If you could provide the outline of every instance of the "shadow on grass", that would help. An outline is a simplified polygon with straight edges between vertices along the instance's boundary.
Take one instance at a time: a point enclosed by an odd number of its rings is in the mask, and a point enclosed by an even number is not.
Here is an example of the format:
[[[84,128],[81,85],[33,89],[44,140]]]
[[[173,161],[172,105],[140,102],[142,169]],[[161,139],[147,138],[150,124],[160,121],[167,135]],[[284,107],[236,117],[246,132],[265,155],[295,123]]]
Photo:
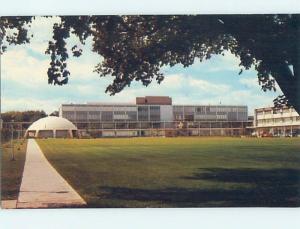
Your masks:
[[[237,183],[236,188],[224,189],[208,189],[170,188],[158,190],[156,189],[151,190],[147,189],[139,189],[120,187],[100,187],[101,197],[111,199],[132,201],[130,200],[160,203],[164,206],[173,207],[195,207],[199,206],[204,207],[295,207],[300,206],[300,169],[272,169],[268,170],[256,169],[231,169],[211,168],[209,169],[199,169],[199,172],[190,177],[182,177],[182,179],[195,180],[202,180],[222,182],[230,182]],[[248,188],[240,188],[244,184],[248,184]]]

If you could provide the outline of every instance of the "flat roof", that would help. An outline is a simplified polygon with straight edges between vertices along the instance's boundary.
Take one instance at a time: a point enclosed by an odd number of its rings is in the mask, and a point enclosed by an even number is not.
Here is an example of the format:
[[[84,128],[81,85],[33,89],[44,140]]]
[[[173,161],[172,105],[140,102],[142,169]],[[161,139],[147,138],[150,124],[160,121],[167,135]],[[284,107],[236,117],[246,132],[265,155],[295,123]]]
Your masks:
[[[255,111],[270,111],[276,109],[278,110],[283,109],[287,109],[292,108],[293,109],[295,108],[285,106],[281,108],[270,107],[256,108]]]
[[[200,106],[213,107],[245,107],[243,108],[249,107],[246,105],[216,105],[198,104],[186,104],[188,105],[178,104],[167,105],[161,104],[144,104],[126,103],[75,103],[69,103],[67,104],[61,104],[61,106],[180,106],[189,107],[187,106],[194,107]]]

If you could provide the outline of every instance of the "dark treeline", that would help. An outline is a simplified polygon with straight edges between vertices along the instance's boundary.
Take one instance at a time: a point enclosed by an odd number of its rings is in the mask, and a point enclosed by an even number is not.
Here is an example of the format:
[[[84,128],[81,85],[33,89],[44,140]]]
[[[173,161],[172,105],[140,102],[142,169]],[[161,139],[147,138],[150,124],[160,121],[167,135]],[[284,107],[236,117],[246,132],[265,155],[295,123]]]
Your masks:
[[[41,118],[46,117],[47,115],[44,110],[38,111],[30,110],[28,111],[12,111],[1,113],[1,117],[3,122],[3,125],[1,131],[1,143],[4,143],[8,141],[12,138],[12,130],[13,132],[13,138],[15,139],[21,137],[23,137],[23,135],[25,131],[31,123]],[[20,124],[17,122],[30,122],[30,123],[26,124]],[[14,122],[13,124],[11,123]]]
[[[1,117],[4,123],[5,122],[12,122],[10,121],[19,122],[33,122],[39,119],[47,116],[47,115],[44,110],[38,111],[28,110],[30,111],[21,111],[23,112],[17,111],[11,111],[3,113],[1,113]]]

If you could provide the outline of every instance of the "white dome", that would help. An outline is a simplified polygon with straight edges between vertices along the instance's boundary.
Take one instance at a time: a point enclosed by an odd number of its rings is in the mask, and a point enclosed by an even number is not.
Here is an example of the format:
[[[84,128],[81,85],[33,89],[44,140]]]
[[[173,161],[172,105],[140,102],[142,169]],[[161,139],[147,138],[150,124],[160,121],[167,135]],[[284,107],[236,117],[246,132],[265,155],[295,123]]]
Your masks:
[[[42,118],[36,121],[29,126],[28,131],[33,130],[77,130],[77,128],[73,123],[66,119],[61,117],[51,116],[47,116],[49,117]]]

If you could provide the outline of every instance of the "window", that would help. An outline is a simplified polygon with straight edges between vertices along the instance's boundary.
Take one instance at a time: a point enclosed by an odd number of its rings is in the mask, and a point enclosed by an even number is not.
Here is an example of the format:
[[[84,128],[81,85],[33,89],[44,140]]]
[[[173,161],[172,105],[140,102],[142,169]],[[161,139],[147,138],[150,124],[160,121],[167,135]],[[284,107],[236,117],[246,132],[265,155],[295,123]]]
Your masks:
[[[114,121],[121,121],[128,120],[128,116],[125,111],[114,111],[113,117]]]
[[[187,121],[194,121],[194,119],[195,107],[191,106],[185,106],[184,109],[184,120]]]
[[[102,126],[103,129],[114,129],[115,127],[114,123],[103,123]]]
[[[88,116],[89,120],[100,120],[100,112],[94,111],[90,111],[89,113],[88,111]]]
[[[160,119],[160,106],[150,106],[150,120],[153,121],[159,121]]]
[[[195,107],[191,106],[184,106],[184,112],[187,113],[194,113],[195,111]]]
[[[75,115],[73,111],[64,111],[62,116],[67,119],[70,120],[74,120],[75,119]]]
[[[206,111],[205,107],[201,106],[203,107],[196,107],[196,113],[205,114],[206,112]]]
[[[128,118],[128,120],[131,121],[136,121],[137,119],[137,112],[135,111],[129,111],[127,112]]]
[[[216,119],[221,120],[227,120],[227,115],[216,115]]]
[[[183,114],[181,113],[174,113],[174,116],[175,120],[183,120]]]
[[[238,112],[237,115],[237,120],[240,121],[247,121],[248,118],[247,113],[248,112]]]
[[[184,119],[186,121],[194,121],[194,114],[185,114]]]
[[[284,122],[291,122],[292,120],[292,118],[290,117],[286,117],[288,118],[284,118]]]
[[[141,121],[148,121],[148,114],[149,116],[148,112],[149,114],[148,106],[139,106],[138,109],[138,120]]]
[[[231,121],[236,121],[237,119],[237,112],[229,112],[228,115],[228,120]]]
[[[203,119],[207,120],[216,121],[217,119],[217,115],[213,114],[207,114],[209,115],[205,115],[204,114]]]
[[[178,112],[179,113],[183,113],[183,106],[173,106],[173,111],[177,113]]]
[[[116,130],[117,129],[128,129],[128,124],[126,123],[115,123]]]
[[[77,120],[81,120],[86,121],[87,119],[87,112],[85,111],[77,111],[76,114],[76,118]]]
[[[114,111],[114,114],[117,115],[125,115],[125,111]]]
[[[102,111],[101,116],[101,120],[104,121],[112,121],[113,119],[113,112],[111,111]]]

